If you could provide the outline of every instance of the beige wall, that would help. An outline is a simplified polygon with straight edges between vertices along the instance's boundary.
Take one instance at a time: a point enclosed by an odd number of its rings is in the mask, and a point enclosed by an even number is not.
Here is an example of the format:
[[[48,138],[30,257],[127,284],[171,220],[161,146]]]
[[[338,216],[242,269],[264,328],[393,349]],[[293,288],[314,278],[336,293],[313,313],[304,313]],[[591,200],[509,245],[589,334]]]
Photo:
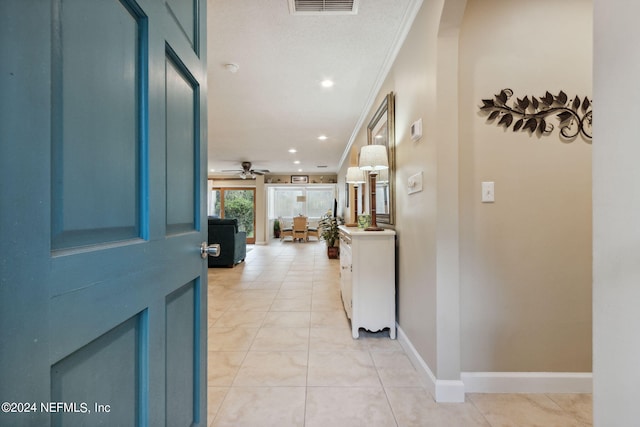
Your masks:
[[[438,378],[437,291],[437,247],[436,243],[437,211],[437,137],[435,132],[437,120],[436,100],[437,58],[437,35],[438,23],[444,1],[424,3],[385,83],[385,92],[394,91],[396,98],[396,229],[398,237],[398,300],[399,325],[433,372]],[[407,177],[419,172],[423,173],[423,192],[407,195]],[[410,124],[419,118],[423,119],[423,138],[417,143],[411,141],[409,134]]]
[[[425,1],[370,111],[369,118],[389,91],[396,94],[396,197],[398,245],[398,324],[437,380],[459,380],[461,371],[551,371],[570,372],[591,370],[591,145],[580,138],[570,144],[560,141],[557,132],[541,138],[488,125],[478,111],[481,100],[508,86],[520,97],[564,90],[570,95],[591,96],[591,0],[526,0],[439,0]],[[496,203],[480,204],[480,182],[496,181]],[[407,179],[417,172],[423,172],[423,192],[407,195]],[[409,126],[422,117],[424,135],[418,143],[410,140]],[[366,128],[355,137],[353,151],[366,143]],[[351,162],[347,160],[340,171],[339,182]]]
[[[436,339],[436,268],[435,234],[436,220],[435,189],[436,163],[434,142],[436,138],[432,131],[435,127],[435,52],[438,23],[443,1],[424,3],[369,113],[369,119],[389,92],[395,92],[396,154],[396,230],[398,237],[398,271],[399,283],[398,292],[399,324],[430,368],[435,372],[437,368]],[[420,171],[424,172],[424,191],[407,196],[405,183],[408,177]],[[408,134],[411,123],[421,117],[423,121],[424,135],[419,143],[412,142]],[[352,154],[357,152],[361,146],[367,143],[367,119],[355,139]],[[348,165],[344,165],[339,176],[343,179]],[[354,154],[350,161],[354,163]]]
[[[557,127],[548,137],[498,128],[477,111],[482,99],[491,98],[503,88],[513,89],[514,97],[541,96],[547,91],[557,94],[561,89],[570,96],[592,97],[592,2],[588,0],[543,0],[514,2],[509,0],[468,0],[460,38],[460,230],[462,371],[530,371],[591,372],[591,143],[580,137],[571,142],[561,140]],[[480,202],[482,181],[495,181],[496,202],[491,204]],[[547,121],[557,126],[557,119],[552,115]]]

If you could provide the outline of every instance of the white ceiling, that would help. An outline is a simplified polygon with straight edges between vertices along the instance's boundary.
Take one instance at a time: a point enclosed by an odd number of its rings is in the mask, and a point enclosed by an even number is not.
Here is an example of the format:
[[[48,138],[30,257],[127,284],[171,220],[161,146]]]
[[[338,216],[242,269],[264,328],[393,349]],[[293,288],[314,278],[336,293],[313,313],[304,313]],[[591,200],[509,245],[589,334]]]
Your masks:
[[[254,169],[269,169],[272,173],[291,174],[336,173],[346,147],[377,91],[402,38],[417,0],[360,0],[357,15],[334,15],[312,16],[290,14],[288,0],[208,0],[208,170],[240,169],[241,161],[252,161]],[[320,81],[331,78],[336,84],[329,89],[321,87]],[[235,63],[240,67],[236,73],[231,73],[223,66],[228,63]],[[329,138],[323,142],[316,138],[324,134]],[[292,148],[298,150],[294,155],[287,151]]]

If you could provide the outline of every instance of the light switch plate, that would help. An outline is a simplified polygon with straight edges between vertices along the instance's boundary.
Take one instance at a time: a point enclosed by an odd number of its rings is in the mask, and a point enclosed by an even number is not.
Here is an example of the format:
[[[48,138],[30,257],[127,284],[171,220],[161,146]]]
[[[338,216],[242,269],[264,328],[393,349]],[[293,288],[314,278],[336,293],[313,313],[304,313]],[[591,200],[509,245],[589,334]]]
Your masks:
[[[495,200],[495,187],[494,182],[482,182],[482,202],[485,203],[493,203]]]
[[[422,120],[421,118],[411,124],[410,131],[411,139],[414,141],[418,141],[422,136]]]
[[[423,187],[422,172],[418,172],[420,173],[415,174],[408,178],[408,194],[412,194],[417,192],[422,191]]]

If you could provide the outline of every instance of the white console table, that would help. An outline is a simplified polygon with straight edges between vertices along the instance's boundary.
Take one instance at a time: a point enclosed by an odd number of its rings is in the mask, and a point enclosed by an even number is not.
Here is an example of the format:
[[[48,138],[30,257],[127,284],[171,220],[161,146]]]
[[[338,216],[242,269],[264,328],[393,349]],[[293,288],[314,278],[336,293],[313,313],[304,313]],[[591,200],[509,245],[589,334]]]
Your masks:
[[[391,230],[377,231],[363,231],[354,227],[340,226],[340,259],[341,291],[343,302],[347,315],[351,321],[352,333],[353,338],[359,338],[359,327],[374,332],[389,328],[390,338],[396,339],[395,306],[395,231]]]

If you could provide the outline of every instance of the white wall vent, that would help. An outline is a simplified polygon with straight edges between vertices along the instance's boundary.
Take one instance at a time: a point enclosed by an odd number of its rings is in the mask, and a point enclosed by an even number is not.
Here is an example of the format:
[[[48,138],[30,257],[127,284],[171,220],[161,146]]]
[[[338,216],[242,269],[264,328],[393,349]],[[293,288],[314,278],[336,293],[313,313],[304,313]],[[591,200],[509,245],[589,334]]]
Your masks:
[[[290,12],[292,14],[318,15],[337,14],[357,14],[359,0],[288,0]]]

